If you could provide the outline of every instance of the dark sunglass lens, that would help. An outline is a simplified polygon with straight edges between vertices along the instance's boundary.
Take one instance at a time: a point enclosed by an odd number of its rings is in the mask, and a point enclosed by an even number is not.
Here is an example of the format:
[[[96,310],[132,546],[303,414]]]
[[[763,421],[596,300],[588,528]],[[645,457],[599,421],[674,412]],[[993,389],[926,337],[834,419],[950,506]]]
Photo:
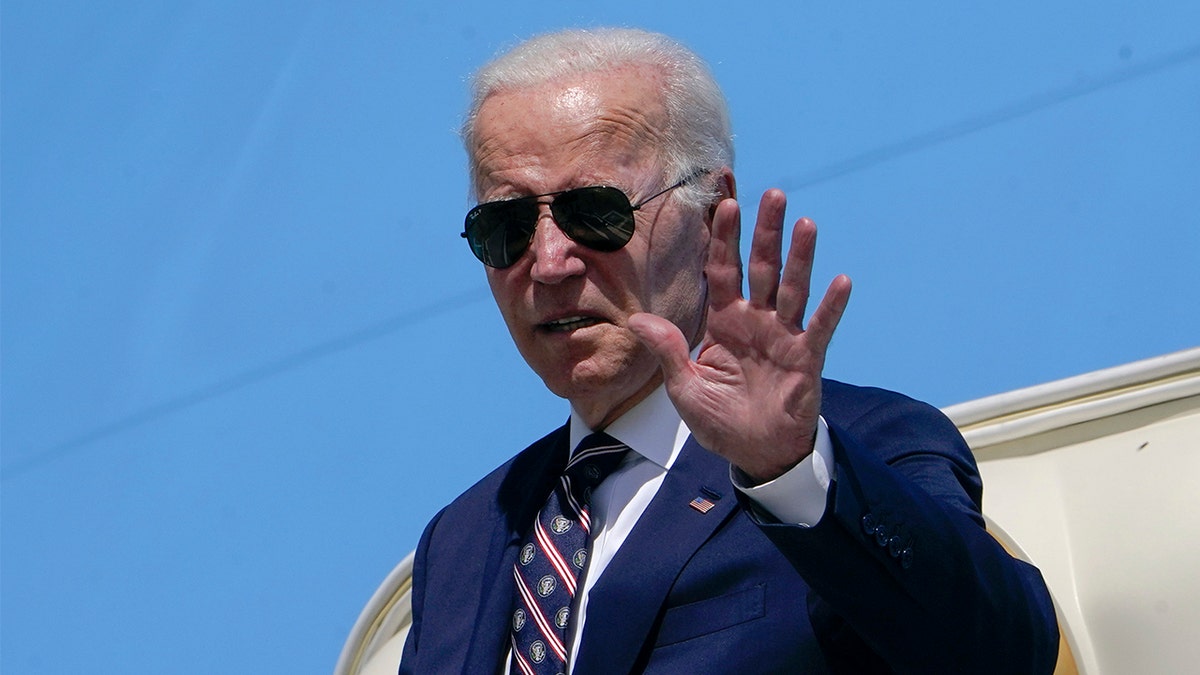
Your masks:
[[[620,189],[609,187],[587,187],[568,191],[557,196],[550,205],[557,224],[574,240],[590,248],[604,252],[619,250],[629,242],[634,232],[634,219],[632,207],[626,195]]]
[[[474,255],[485,264],[493,267],[502,268],[510,266],[516,262],[528,247],[536,226],[538,205],[532,199],[516,199],[481,204],[470,210],[467,215],[465,225],[466,237]]]

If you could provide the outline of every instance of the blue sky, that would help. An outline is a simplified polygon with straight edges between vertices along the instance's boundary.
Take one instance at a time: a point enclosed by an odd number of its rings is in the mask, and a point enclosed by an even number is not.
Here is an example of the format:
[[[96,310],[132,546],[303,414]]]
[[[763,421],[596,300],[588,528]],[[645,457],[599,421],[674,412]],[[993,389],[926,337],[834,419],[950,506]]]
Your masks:
[[[737,137],[739,189],[749,208],[768,186],[788,190],[791,216],[810,215],[821,229],[815,284],[847,272],[856,287],[826,367],[830,377],[898,389],[941,406],[1200,345],[1200,5],[1182,0],[1147,3],[895,3],[525,2],[440,5],[405,2],[24,2],[3,3],[2,36],[2,269],[2,670],[13,673],[328,672],[361,606],[438,508],[493,466],[564,420],[568,410],[524,367],[494,309],[479,266],[458,235],[468,202],[458,128],[469,73],[502,48],[534,33],[567,26],[632,25],[670,33],[708,58],[731,103]]]

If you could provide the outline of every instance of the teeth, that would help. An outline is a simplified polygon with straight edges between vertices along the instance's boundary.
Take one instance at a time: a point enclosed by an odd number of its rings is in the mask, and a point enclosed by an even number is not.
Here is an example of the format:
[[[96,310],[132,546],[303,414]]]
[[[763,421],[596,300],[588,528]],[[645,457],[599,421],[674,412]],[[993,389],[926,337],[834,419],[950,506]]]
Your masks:
[[[589,317],[568,317],[547,322],[543,326],[552,331],[569,331],[597,324],[599,320]]]

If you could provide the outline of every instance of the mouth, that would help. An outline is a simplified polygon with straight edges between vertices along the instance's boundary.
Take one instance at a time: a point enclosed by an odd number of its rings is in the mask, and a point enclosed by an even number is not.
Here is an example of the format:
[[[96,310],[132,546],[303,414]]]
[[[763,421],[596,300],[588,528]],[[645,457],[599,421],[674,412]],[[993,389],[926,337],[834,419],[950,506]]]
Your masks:
[[[562,333],[569,332],[599,324],[605,322],[601,319],[596,317],[584,316],[567,316],[538,324],[537,327],[540,331],[552,333]]]

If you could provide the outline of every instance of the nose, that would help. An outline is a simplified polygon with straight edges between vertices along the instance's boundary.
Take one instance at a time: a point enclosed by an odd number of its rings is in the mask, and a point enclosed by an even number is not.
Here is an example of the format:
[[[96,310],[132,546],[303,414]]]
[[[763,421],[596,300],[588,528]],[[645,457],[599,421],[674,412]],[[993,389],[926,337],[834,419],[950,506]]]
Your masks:
[[[584,261],[578,256],[579,245],[568,237],[556,224],[548,206],[542,205],[528,254],[534,257],[529,273],[534,281],[546,284],[556,284],[574,276],[581,275],[585,269]]]

